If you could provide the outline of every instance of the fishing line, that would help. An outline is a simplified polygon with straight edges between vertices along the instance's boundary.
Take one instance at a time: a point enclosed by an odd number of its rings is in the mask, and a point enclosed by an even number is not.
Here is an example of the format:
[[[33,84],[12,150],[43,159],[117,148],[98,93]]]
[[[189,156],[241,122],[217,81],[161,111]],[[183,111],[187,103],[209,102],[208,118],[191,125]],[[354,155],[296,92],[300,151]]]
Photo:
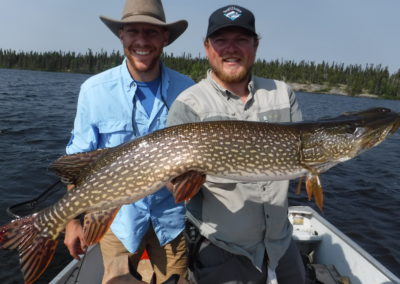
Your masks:
[[[81,272],[83,265],[86,259],[86,255],[88,252],[87,250],[83,255],[79,261],[78,267],[75,268],[76,274],[75,276],[75,273],[71,273],[68,278],[66,282],[64,283],[68,283],[70,279],[74,279],[73,282],[75,284],[79,283],[79,276]]]
[[[47,188],[47,189],[33,199],[18,203],[10,206],[6,208],[6,212],[10,217],[15,218],[20,218],[23,216],[18,214],[17,213],[19,208],[26,207],[23,209],[27,211],[29,210],[31,214],[37,206],[39,202],[40,198],[41,199],[60,183],[61,183],[61,180],[58,180]]]

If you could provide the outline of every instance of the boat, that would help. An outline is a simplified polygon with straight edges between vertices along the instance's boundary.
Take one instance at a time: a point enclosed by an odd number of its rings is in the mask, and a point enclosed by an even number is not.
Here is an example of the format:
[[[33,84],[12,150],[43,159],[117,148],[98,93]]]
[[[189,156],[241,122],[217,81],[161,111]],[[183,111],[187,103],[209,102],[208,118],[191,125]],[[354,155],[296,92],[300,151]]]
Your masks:
[[[314,283],[339,284],[381,284],[400,283],[400,279],[385,267],[367,252],[324,218],[309,206],[293,206],[289,208],[289,219],[293,225],[293,238],[298,245],[307,264],[307,272],[310,278],[314,279]],[[96,284],[101,283],[103,271],[102,260],[99,245],[89,247],[88,251],[82,260],[72,260],[49,284],[70,284],[77,283]]]
[[[298,244],[303,255],[307,255],[310,259],[310,264],[319,281],[323,283],[379,284],[400,283],[400,279],[362,248],[337,228],[310,207],[306,206],[294,206],[289,208],[289,219],[293,225],[293,238]]]

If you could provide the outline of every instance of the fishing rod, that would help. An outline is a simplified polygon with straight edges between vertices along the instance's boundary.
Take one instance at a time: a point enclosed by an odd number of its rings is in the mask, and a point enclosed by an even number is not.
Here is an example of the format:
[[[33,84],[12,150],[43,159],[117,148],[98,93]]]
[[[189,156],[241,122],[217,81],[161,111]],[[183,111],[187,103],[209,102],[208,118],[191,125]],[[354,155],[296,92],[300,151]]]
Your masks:
[[[12,205],[6,208],[6,212],[10,217],[15,218],[21,218],[22,216],[16,213],[18,208],[25,207],[25,210],[30,210],[31,212],[36,208],[39,201],[41,199],[60,183],[61,183],[61,180],[59,180],[52,184],[45,190],[37,196],[35,198],[22,202]]]

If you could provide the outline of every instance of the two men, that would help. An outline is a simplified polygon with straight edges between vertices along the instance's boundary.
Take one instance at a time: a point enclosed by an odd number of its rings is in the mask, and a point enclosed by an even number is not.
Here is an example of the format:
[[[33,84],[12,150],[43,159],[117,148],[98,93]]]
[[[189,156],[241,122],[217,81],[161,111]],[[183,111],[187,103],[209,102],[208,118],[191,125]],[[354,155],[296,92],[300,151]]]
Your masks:
[[[122,22],[101,18],[111,30],[120,37],[127,58],[122,65],[93,77],[82,86],[71,144],[67,148],[68,153],[72,153],[113,146],[163,127],[167,110],[179,92],[183,92],[172,105],[168,117],[168,125],[224,119],[277,122],[301,121],[301,113],[292,90],[284,82],[256,77],[251,72],[259,42],[255,27],[254,15],[246,9],[238,6],[227,6],[217,10],[210,16],[204,45],[211,68],[204,80],[184,91],[192,82],[187,78],[161,65],[159,59],[163,46],[172,42],[186,28],[177,29],[155,20],[153,8],[161,5],[157,0],[127,0]],[[287,218],[287,199],[288,181],[253,183],[243,183],[209,176],[201,191],[187,204],[188,230],[195,234],[189,234],[189,280],[194,283],[267,283],[276,277],[280,284],[305,282],[304,269],[300,256],[291,238],[292,228]],[[126,248],[135,254],[129,256],[130,268],[135,268],[142,250],[146,247],[154,264],[161,256],[152,253],[153,248],[147,245],[149,239],[160,240],[161,247],[172,240],[170,249],[164,254],[175,253],[176,259],[186,259],[181,249],[185,245],[182,238],[183,205],[174,205],[172,198],[165,188],[158,193],[135,204],[122,207],[111,228],[116,237],[109,232],[101,242],[106,271],[105,281],[115,274],[112,270],[114,260],[119,263],[127,263]],[[74,256],[77,252],[73,244],[85,242],[80,235],[80,225],[72,220],[73,235],[71,244],[67,228],[66,242]],[[169,265],[154,265],[158,284],[172,275],[167,268],[164,274],[161,268]],[[175,274],[183,275],[185,261],[175,263],[168,261],[172,267],[180,271]],[[118,275],[113,279],[119,279],[126,275]]]
[[[288,207],[287,193],[289,181],[282,181],[251,183],[245,183],[209,176],[199,193],[187,205],[187,216],[189,220],[189,280],[194,283],[265,283],[277,278],[279,284],[305,283],[304,267],[299,253],[292,239],[292,227],[287,217]],[[168,117],[168,125],[173,125],[194,122],[217,120],[239,120],[277,122],[289,122],[301,120],[302,116],[292,90],[284,82],[256,77],[250,73],[254,63],[259,42],[255,27],[255,16],[247,9],[234,5],[230,5],[217,10],[210,15],[204,46],[211,67],[206,78],[181,93],[170,109]]]
[[[115,20],[104,17],[99,17],[120,40],[124,49],[125,59],[121,65],[103,72],[88,79],[81,87],[72,137],[67,147],[67,154],[90,151],[101,148],[112,147],[165,127],[168,110],[178,94],[194,83],[190,78],[168,68],[161,63],[160,59],[164,47],[170,44],[186,30],[188,24],[184,19],[167,25],[161,0],[126,0],[121,20]],[[155,283],[162,283],[171,278],[177,278],[186,274],[186,266],[185,241],[183,235],[185,209],[183,204],[177,204],[166,187],[158,192],[132,204],[121,207],[109,230],[100,242],[105,271],[103,283],[111,281],[130,281],[138,283],[134,278],[140,279],[136,269],[142,253],[146,249],[155,272]],[[86,246],[81,225],[78,220],[72,220],[66,227],[65,243],[74,258],[83,252]]]

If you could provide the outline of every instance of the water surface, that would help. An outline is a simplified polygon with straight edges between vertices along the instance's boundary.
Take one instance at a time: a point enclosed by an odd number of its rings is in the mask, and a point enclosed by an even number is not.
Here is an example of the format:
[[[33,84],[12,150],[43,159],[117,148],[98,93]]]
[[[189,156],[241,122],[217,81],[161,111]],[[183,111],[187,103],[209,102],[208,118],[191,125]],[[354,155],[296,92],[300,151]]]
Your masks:
[[[72,127],[80,85],[89,75],[0,69],[0,224],[4,224],[12,219],[5,213],[5,208],[16,203],[35,197],[56,180],[55,176],[47,170],[48,164],[64,153]],[[322,175],[322,182],[325,190],[324,217],[353,239],[394,273],[400,277],[400,248],[398,240],[400,233],[400,172],[399,168],[400,154],[400,136],[399,132],[377,147],[348,162],[339,165]],[[388,107],[400,112],[400,101],[348,97],[344,96],[299,93],[298,98],[306,120],[329,116],[335,116],[345,111],[355,111],[377,106]],[[22,283],[17,252],[0,250],[0,283]],[[38,283],[46,283],[71,260],[64,246],[60,245],[55,257],[48,269]],[[316,209],[314,203],[307,201],[304,193],[300,196],[290,195],[290,204],[295,205],[309,205]],[[57,195],[50,198],[49,203],[57,199]],[[63,193],[64,188],[59,188],[58,193]]]

